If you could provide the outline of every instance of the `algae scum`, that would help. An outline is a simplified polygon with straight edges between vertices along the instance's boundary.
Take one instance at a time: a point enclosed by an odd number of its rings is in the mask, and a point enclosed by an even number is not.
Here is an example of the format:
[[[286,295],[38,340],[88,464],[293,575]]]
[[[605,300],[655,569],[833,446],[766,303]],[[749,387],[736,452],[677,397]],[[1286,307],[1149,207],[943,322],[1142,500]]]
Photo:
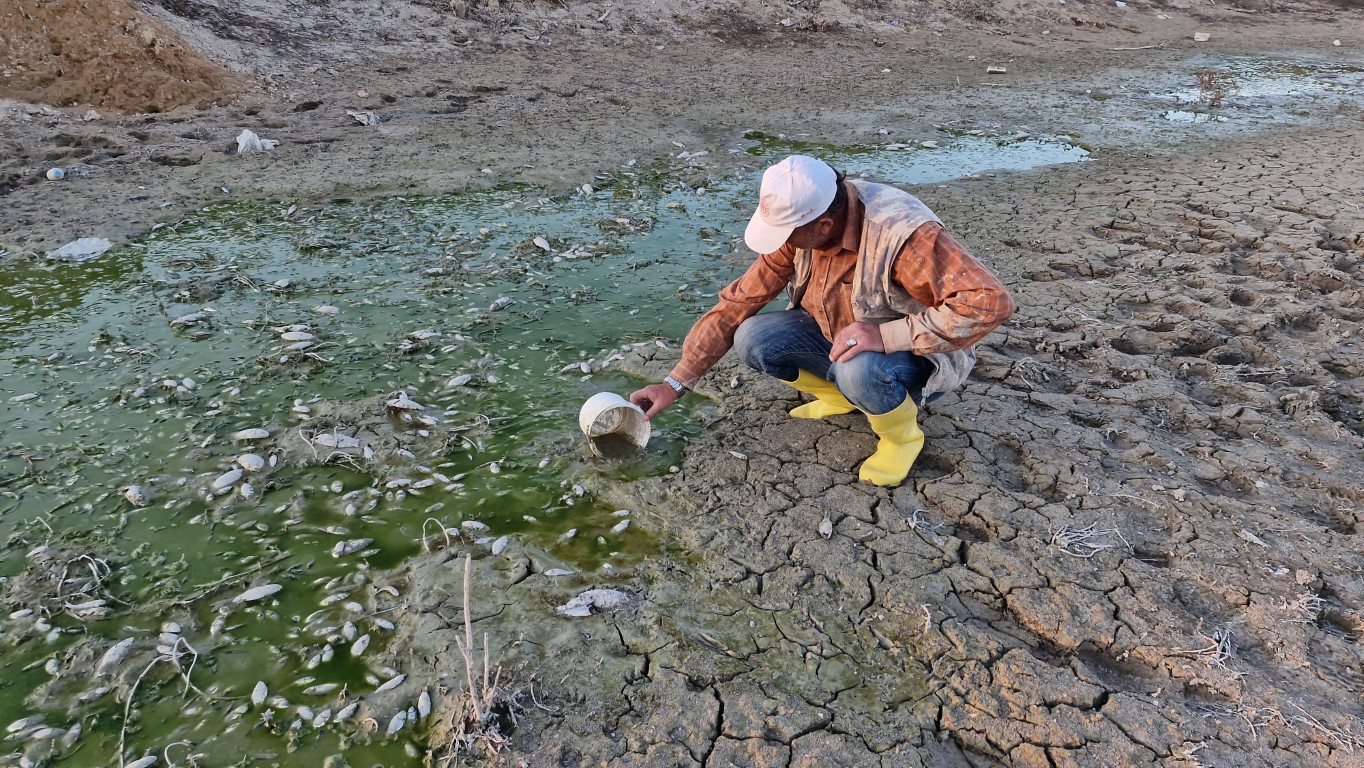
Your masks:
[[[630,392],[641,383],[619,370],[673,346],[748,258],[736,252],[756,175],[715,178],[684,156],[642,169],[626,168],[567,197],[550,199],[516,188],[459,196],[300,207],[286,203],[214,205],[92,263],[17,267],[0,280],[0,531],[3,535],[0,723],[10,723],[8,765],[51,760],[76,767],[131,763],[154,754],[160,765],[313,764],[342,751],[353,764],[415,763],[422,724],[384,738],[387,723],[361,725],[351,705],[404,674],[375,662],[402,605],[385,572],[432,547],[484,555],[516,542],[534,553],[539,571],[592,571],[616,577],[664,546],[621,510],[602,507],[578,482],[586,473],[665,474],[698,424],[686,405],[660,417],[647,452],[622,463],[594,461],[577,429],[577,407],[595,391]],[[1010,165],[1011,153],[1027,153],[1026,165],[1080,159],[1070,146],[964,138],[960,156],[932,179]],[[895,181],[925,181],[909,171],[933,152],[825,152],[837,165]],[[763,152],[777,157],[794,146],[768,139]]]

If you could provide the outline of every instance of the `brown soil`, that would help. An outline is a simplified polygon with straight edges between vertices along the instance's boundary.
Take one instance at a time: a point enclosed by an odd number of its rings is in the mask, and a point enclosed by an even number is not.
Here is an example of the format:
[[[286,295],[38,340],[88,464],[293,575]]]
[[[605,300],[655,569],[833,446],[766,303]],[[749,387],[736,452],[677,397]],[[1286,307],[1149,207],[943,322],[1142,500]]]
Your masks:
[[[531,766],[1364,766],[1364,560],[1361,549],[1364,430],[1364,236],[1364,133],[1358,108],[1308,109],[1287,124],[1246,119],[1190,129],[1151,118],[1150,91],[1192,86],[1197,74],[1235,55],[1270,55],[1360,67],[1358,9],[1318,3],[1192,4],[824,2],[329,4],[191,0],[148,12],[246,84],[223,106],[82,121],[85,109],[0,101],[0,252],[23,259],[85,235],[124,241],[207,201],[270,196],[308,204],[342,195],[446,192],[517,180],[564,191],[625,160],[707,148],[704,176],[754,171],[750,158],[725,152],[743,127],[837,142],[932,139],[937,127],[1072,134],[1096,150],[1087,164],[965,179],[916,190],[1016,293],[1019,315],[987,339],[973,383],[925,412],[926,449],[904,487],[889,491],[855,483],[856,467],[875,442],[861,417],[792,421],[793,392],[727,361],[701,383],[708,426],[672,474],[623,484],[585,470],[583,481],[680,553],[651,559],[631,573],[545,577],[546,556],[517,546],[476,561],[474,612],[512,686],[536,685],[504,757]],[[366,704],[378,723],[433,679],[459,690],[463,600],[457,570],[436,556],[405,569],[400,634],[385,661],[411,674],[408,686]],[[552,608],[592,585],[628,591],[631,604],[607,616],[564,620]],[[283,142],[268,155],[230,154],[241,128]],[[663,351],[631,364],[655,381],[671,362]],[[346,110],[377,111],[381,125],[360,126]],[[63,182],[41,180],[50,165],[67,167]],[[986,80],[985,65],[1007,65],[1008,76]],[[454,695],[437,698],[443,719],[455,711]]]
[[[229,97],[237,84],[222,65],[209,60],[181,41],[179,36],[139,9],[133,0],[18,0],[0,10],[0,86],[0,97],[20,98],[60,106],[84,106],[124,112],[160,112],[183,105],[205,105]]]

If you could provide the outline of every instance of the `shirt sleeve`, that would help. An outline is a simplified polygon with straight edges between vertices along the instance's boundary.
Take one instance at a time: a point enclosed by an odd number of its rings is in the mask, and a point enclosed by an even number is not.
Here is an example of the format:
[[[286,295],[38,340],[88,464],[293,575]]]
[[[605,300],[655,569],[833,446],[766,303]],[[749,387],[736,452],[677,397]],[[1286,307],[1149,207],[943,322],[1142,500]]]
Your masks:
[[[917,354],[954,351],[974,344],[1010,317],[1015,309],[1014,302],[997,277],[938,224],[930,223],[918,228],[902,247],[894,266],[894,279],[916,301],[926,307],[924,312],[879,325],[886,351],[907,351]]]
[[[759,256],[744,274],[721,291],[717,304],[699,319],[684,340],[681,360],[670,373],[673,378],[690,388],[732,347],[735,331],[742,322],[756,314],[788,285],[794,270],[794,248],[784,246],[776,252]]]

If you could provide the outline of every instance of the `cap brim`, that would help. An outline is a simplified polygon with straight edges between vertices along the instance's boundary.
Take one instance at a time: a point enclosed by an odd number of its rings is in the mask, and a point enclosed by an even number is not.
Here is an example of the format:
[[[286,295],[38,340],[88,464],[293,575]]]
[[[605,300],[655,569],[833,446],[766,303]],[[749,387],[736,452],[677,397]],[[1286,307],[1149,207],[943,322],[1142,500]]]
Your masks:
[[[796,227],[775,227],[760,220],[759,213],[755,211],[745,231],[744,237],[746,245],[755,252],[761,254],[773,253],[783,246]]]

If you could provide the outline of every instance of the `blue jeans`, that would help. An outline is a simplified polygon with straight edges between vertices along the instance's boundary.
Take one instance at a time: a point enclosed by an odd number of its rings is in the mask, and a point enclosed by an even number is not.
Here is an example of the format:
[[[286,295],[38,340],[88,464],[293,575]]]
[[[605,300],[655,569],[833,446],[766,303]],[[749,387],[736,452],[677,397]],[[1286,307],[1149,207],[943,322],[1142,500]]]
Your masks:
[[[876,415],[888,413],[903,404],[908,396],[920,401],[923,387],[936,368],[930,360],[907,352],[882,353],[862,352],[840,363],[830,362],[831,342],[824,337],[816,321],[804,310],[797,309],[756,315],[743,322],[735,333],[733,349],[746,364],[759,371],[788,382],[794,382],[802,369],[835,384],[846,398],[864,412]]]

